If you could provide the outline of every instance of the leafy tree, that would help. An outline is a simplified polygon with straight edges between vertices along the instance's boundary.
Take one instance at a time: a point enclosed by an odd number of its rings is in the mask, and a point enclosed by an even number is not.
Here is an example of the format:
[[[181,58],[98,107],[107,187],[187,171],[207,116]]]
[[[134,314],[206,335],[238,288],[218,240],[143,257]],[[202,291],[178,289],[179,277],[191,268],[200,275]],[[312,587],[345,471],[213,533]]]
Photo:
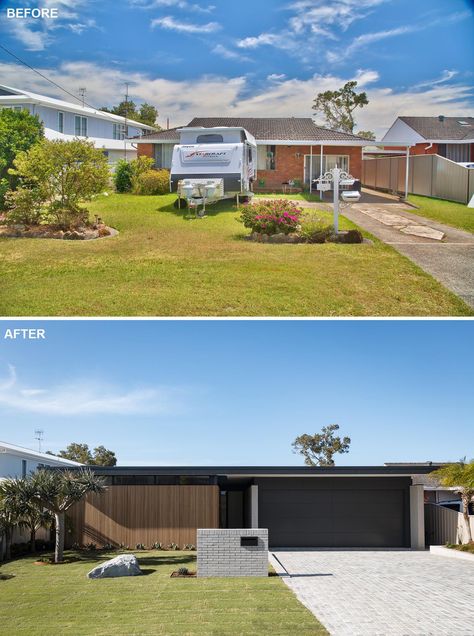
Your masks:
[[[2,109],[0,112],[0,209],[4,208],[4,195],[9,190],[15,189],[17,184],[17,177],[8,171],[13,167],[13,162],[17,154],[22,151],[26,151],[44,137],[43,125],[39,120],[37,116],[31,116],[27,110],[17,111],[9,109]]]
[[[298,436],[292,444],[295,453],[301,453],[305,459],[305,464],[311,466],[334,466],[335,464],[333,457],[336,453],[348,453],[351,441],[350,437],[342,437],[333,435],[340,428],[337,423],[321,428],[321,432],[313,435],[305,434]]]
[[[92,453],[87,443],[76,443],[74,442],[69,444],[65,450],[62,450],[56,455],[60,457],[88,465],[115,466],[117,462],[117,460],[114,452],[105,448],[103,445],[94,448]]]
[[[36,534],[38,529],[42,527],[47,527],[51,525],[53,521],[51,513],[38,503],[34,498],[34,484],[31,476],[23,478],[10,478],[3,480],[0,484],[0,490],[3,501],[6,507],[15,512],[18,526],[26,528],[30,534],[30,548],[31,552],[35,552],[36,548]]]
[[[139,110],[133,101],[129,100],[123,100],[118,105],[111,108],[110,109],[106,107],[101,108],[102,111],[107,112],[143,123],[152,126],[156,126],[155,122],[158,117],[158,111],[156,107],[146,102],[140,105]]]
[[[318,94],[313,103],[313,109],[316,115],[320,114],[325,118],[325,123],[329,128],[349,133],[353,133],[355,125],[354,112],[357,108],[362,108],[369,103],[366,92],[356,93],[357,81],[348,81],[341,89],[334,91],[329,90]]]
[[[117,192],[122,193],[129,192],[132,187],[132,182],[133,170],[131,162],[127,161],[124,159],[120,159],[117,163],[114,175],[113,177],[115,186]]]
[[[358,131],[356,132],[357,136],[370,140],[375,140],[376,138],[376,136],[374,132],[372,131],[365,131],[361,130],[363,131]]]
[[[101,150],[94,147],[93,143],[82,140],[65,141],[44,139],[25,152],[20,152],[14,161],[15,169],[10,171],[21,181],[17,192],[8,192],[7,203],[11,209],[6,218],[17,223],[22,214],[27,214],[30,208],[25,202],[31,197],[42,213],[56,225],[63,228],[75,227],[88,221],[88,210],[80,207],[81,202],[91,200],[93,196],[102,192],[107,188],[110,174],[106,158]]]
[[[62,562],[64,558],[65,526],[65,514],[73,504],[79,502],[89,493],[102,493],[105,489],[103,480],[88,469],[70,470],[51,470],[42,469],[32,475],[34,487],[34,500],[47,509],[54,515],[56,536],[55,547],[55,563]]]
[[[20,512],[15,501],[10,503],[5,500],[5,494],[3,490],[3,480],[0,484],[0,532],[3,536],[5,541],[5,557],[7,560],[11,559],[11,547],[13,530],[20,520]]]
[[[460,494],[463,505],[463,515],[465,522],[469,542],[473,541],[472,531],[470,523],[469,506],[474,497],[474,459],[467,463],[465,457],[459,461],[460,462],[448,464],[433,472],[430,476],[437,478],[442,486],[453,488]]]

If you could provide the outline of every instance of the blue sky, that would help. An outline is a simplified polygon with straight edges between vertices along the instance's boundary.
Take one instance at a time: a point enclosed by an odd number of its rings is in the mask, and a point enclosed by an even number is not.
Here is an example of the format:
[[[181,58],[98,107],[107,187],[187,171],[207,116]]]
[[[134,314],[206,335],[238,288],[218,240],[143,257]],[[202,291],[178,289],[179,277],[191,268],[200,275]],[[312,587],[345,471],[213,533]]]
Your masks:
[[[351,452],[337,460],[341,464],[378,464],[386,461],[455,460],[464,455],[474,455],[472,364],[474,357],[472,322],[460,321],[41,321],[47,332],[46,341],[13,341],[4,339],[5,328],[32,326],[25,322],[3,321],[0,328],[0,440],[35,448],[34,428],[45,430],[45,449],[56,451],[73,441],[104,445],[116,451],[120,464],[263,464],[301,464],[301,458],[291,452],[291,443],[298,434],[317,432],[324,424],[339,423],[342,434],[352,436]]]
[[[230,2],[223,0],[65,0],[2,0],[0,22],[2,42],[22,58],[73,92],[86,85],[89,102],[98,106],[116,103],[124,93],[124,82],[130,82],[130,94],[137,102],[148,100],[159,107],[162,126],[169,116],[172,125],[181,125],[196,115],[289,116],[312,116],[311,102],[317,92],[338,87],[354,77],[369,95],[370,105],[359,115],[359,127],[382,134],[398,115],[468,115],[473,111],[474,3],[469,0],[266,0]],[[2,82],[61,96],[55,89],[0,51],[0,77]],[[60,8],[58,20],[7,20],[6,7],[37,6]]]

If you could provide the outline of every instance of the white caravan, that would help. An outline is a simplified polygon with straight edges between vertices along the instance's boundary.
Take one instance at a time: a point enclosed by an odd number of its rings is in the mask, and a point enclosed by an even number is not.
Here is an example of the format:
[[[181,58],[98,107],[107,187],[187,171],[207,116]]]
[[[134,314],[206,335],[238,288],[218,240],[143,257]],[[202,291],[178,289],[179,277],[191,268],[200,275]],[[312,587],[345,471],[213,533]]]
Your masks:
[[[180,134],[180,142],[173,149],[170,177],[171,191],[177,192],[178,196],[174,207],[184,207],[188,206],[196,208],[201,204],[204,211],[206,204],[229,198],[252,197],[252,184],[256,177],[257,149],[255,138],[243,127],[186,127],[178,130]]]

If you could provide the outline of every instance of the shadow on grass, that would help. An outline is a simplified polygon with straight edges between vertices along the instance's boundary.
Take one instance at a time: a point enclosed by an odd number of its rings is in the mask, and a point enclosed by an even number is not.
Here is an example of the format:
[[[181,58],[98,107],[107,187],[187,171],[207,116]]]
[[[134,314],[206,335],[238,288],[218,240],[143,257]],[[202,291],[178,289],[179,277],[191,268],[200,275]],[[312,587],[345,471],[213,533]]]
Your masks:
[[[235,203],[232,199],[228,199],[211,204],[207,203],[205,214],[208,217],[213,217],[223,213],[233,213],[238,214],[238,210]],[[194,211],[188,207],[179,209],[174,207],[174,203],[156,208],[155,212],[163,212],[170,213],[177,217],[179,217],[184,221],[199,221],[201,220]]]
[[[0,574],[0,581],[6,581],[14,578],[16,576],[13,574]]]

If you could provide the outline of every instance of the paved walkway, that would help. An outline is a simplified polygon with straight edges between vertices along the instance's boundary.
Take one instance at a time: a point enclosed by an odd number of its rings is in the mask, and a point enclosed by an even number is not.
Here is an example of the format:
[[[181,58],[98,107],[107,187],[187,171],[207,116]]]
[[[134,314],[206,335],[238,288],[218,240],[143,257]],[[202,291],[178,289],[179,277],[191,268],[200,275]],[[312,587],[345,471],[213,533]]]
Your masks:
[[[380,205],[355,204],[351,208],[343,210],[342,214],[362,228],[370,232],[378,238],[409,258],[419,266],[464,300],[469,305],[474,308],[474,235],[425,218],[415,214],[412,208],[399,203],[388,203]],[[423,226],[444,235],[442,240],[409,234],[403,229],[382,223],[384,215],[393,215],[406,219],[408,223]]]
[[[275,568],[302,603],[312,611],[333,636],[474,636],[474,563],[432,555],[428,552],[394,551],[324,550],[296,551],[278,550],[273,552],[287,571],[289,575],[272,559]]]

